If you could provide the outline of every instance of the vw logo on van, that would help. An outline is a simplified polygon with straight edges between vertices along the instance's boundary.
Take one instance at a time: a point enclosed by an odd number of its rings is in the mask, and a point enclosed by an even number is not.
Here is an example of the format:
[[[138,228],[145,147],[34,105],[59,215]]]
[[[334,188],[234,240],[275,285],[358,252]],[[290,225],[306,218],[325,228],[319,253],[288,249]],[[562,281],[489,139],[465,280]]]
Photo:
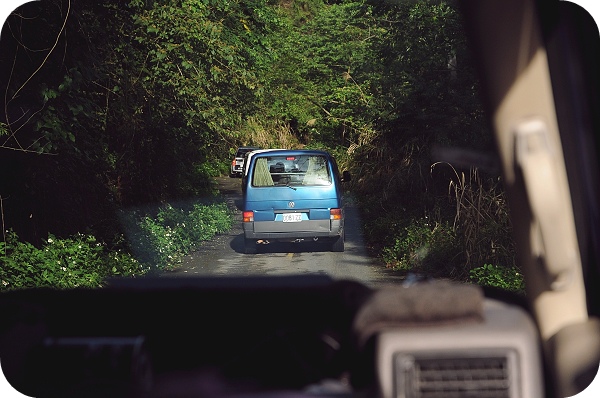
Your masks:
[[[291,201],[289,202],[288,203],[288,207],[290,208],[294,208],[295,206],[295,202]]]

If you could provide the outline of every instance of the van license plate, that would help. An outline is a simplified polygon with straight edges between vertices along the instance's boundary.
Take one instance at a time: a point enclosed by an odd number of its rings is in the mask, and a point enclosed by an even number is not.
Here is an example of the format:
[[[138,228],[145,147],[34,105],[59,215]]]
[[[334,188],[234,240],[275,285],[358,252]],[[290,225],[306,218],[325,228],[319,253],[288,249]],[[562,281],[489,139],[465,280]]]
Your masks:
[[[281,216],[283,216],[283,222],[300,222],[302,219],[302,214],[300,213],[285,213]]]

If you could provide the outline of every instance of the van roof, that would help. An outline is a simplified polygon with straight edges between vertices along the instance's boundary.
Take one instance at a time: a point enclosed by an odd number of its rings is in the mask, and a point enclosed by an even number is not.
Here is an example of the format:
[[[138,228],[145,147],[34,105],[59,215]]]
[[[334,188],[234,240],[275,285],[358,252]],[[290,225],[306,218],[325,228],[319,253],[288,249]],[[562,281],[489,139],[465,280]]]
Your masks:
[[[269,152],[269,155],[283,155],[287,154],[292,155],[318,155],[331,156],[329,152],[323,150],[311,149],[268,149],[270,150],[259,151],[255,151],[249,156],[259,153]]]

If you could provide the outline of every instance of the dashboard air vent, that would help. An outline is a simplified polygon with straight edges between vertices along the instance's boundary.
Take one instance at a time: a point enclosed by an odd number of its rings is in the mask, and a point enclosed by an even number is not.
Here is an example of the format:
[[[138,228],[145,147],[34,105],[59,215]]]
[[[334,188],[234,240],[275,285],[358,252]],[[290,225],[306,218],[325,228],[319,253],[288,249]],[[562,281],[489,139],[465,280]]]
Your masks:
[[[484,398],[514,398],[515,360],[513,355],[473,356],[456,354],[456,356],[415,356],[411,354],[396,354],[396,398],[465,398],[471,397]]]

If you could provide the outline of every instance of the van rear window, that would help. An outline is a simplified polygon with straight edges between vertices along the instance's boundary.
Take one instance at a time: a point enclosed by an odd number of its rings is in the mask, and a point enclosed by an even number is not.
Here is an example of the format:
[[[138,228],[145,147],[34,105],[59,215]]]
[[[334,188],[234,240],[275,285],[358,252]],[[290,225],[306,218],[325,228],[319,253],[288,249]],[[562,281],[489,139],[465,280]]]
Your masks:
[[[252,182],[252,186],[258,187],[275,186],[318,185],[316,186],[329,185],[332,183],[331,176],[329,172],[328,161],[325,156],[315,155],[301,155],[295,156],[284,155],[280,156],[266,156],[257,158],[254,164],[254,168]]]

